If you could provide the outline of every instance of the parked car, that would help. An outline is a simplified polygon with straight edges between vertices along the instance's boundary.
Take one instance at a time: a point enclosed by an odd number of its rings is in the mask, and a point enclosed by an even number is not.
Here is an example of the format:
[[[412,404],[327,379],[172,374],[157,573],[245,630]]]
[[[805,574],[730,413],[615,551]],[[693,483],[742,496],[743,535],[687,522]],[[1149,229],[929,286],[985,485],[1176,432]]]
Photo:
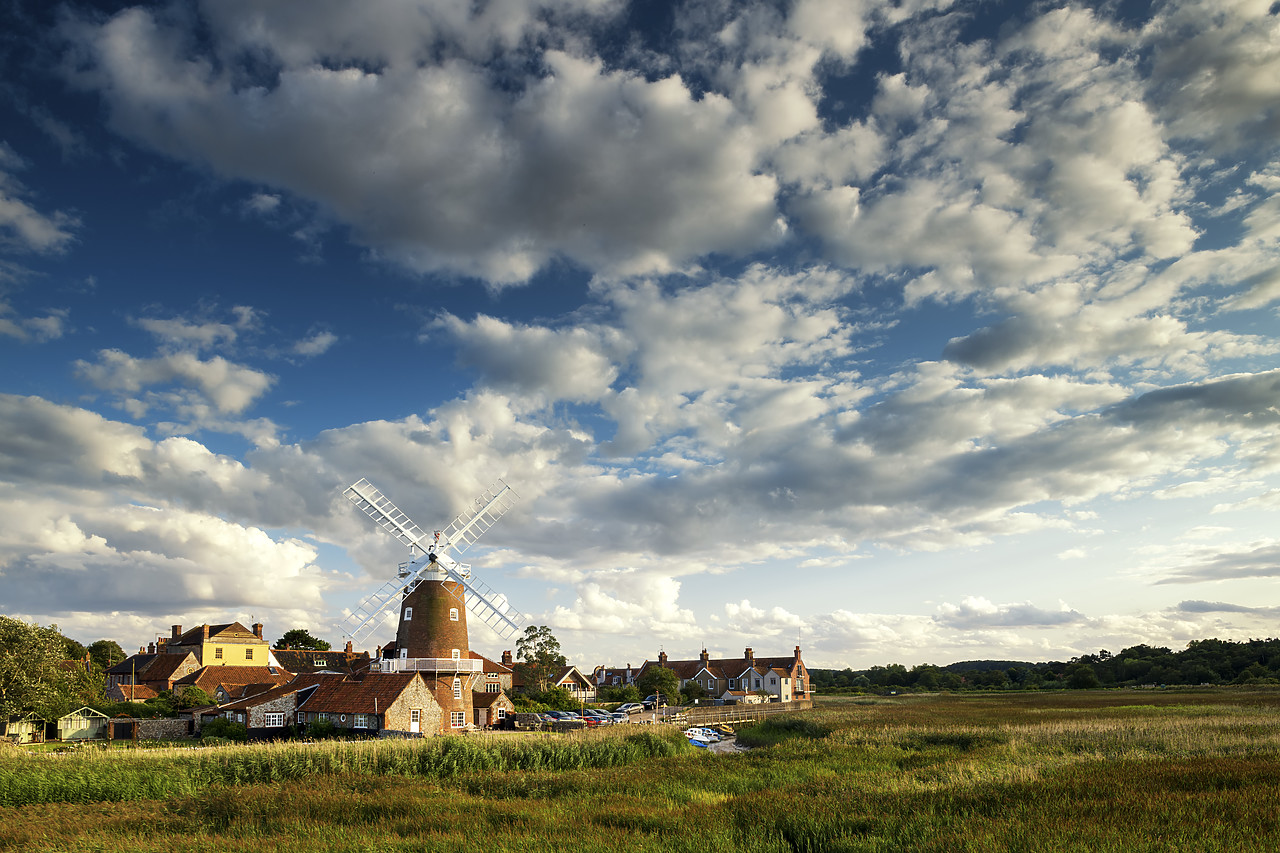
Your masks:
[[[612,718],[614,723],[617,724],[629,723],[631,722],[629,714],[615,711],[610,715]]]
[[[615,711],[615,713],[628,714],[637,713],[643,710],[642,704],[638,703],[626,703],[619,706]]]
[[[659,706],[657,696],[651,694],[644,699],[642,704],[644,710],[653,710]],[[661,700],[661,707],[666,707],[668,703],[665,694]]]
[[[598,709],[585,709],[582,714],[583,719],[587,722],[588,726],[603,725],[611,725],[614,721],[612,715],[608,712]]]

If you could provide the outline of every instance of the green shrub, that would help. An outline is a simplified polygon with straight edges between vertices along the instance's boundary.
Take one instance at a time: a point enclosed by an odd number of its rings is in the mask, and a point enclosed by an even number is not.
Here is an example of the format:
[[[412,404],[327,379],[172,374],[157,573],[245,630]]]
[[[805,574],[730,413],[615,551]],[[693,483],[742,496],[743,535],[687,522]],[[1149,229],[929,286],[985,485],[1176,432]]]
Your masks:
[[[244,724],[231,721],[222,717],[218,717],[207,723],[201,729],[201,740],[212,737],[231,741],[242,742],[247,739],[247,729]]]

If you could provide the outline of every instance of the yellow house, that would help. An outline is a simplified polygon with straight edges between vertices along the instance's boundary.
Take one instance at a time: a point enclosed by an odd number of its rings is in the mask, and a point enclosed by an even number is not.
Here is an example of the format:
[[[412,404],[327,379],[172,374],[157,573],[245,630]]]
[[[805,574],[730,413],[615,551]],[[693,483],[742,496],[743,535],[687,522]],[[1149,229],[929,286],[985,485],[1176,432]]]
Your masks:
[[[206,624],[183,632],[180,625],[172,625],[172,635],[168,640],[162,641],[164,653],[178,653],[189,652],[195,655],[201,666],[264,666],[273,665],[269,644],[263,637],[263,623],[255,623],[251,630],[240,623],[234,622],[229,624],[213,625]]]

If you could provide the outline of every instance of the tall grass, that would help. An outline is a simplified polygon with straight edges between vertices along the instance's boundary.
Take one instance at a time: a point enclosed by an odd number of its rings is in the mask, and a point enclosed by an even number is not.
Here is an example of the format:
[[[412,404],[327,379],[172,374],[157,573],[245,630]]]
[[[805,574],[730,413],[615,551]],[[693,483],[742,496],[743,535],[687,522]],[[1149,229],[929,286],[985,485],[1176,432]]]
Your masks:
[[[730,756],[689,749],[677,733],[558,739],[492,739],[240,748],[174,755],[152,764],[199,788],[171,789],[153,798],[107,805],[49,802],[0,809],[0,850],[203,851],[214,849],[359,851],[550,851],[567,849],[623,849],[635,853],[730,849],[752,853],[799,851],[1196,851],[1240,853],[1280,848],[1280,695],[1213,692],[1176,694],[1101,692],[1091,696],[903,697],[904,701],[834,703],[763,728],[773,744]],[[47,769],[66,759],[48,758],[38,765]]]
[[[100,750],[74,755],[38,756],[22,754],[0,763],[0,807],[57,802],[114,802],[194,795],[213,785],[273,784],[329,775],[399,776],[440,779],[477,771],[559,771],[622,766],[643,759],[674,754],[690,747],[678,733],[650,728],[621,736],[544,739],[489,739],[454,737],[407,740],[269,744],[177,750],[159,750],[126,755]]]

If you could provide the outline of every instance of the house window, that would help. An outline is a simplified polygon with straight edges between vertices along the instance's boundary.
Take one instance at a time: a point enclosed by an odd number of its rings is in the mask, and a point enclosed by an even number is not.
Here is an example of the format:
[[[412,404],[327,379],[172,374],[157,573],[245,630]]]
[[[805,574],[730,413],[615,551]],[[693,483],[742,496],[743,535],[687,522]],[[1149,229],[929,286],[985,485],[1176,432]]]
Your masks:
[[[496,708],[496,719],[501,720],[505,718],[506,714],[506,710],[502,708]]]
[[[777,684],[777,680],[776,676],[771,676],[770,679],[770,683],[771,685],[775,685]]]
[[[246,648],[245,655],[245,660],[253,660],[253,648]]]
[[[264,713],[264,725],[267,727],[280,727],[284,726],[284,718],[286,716],[282,713]]]
[[[313,665],[318,667],[322,667],[326,665],[326,663],[324,659],[317,658],[313,660]]]
[[[365,714],[354,714],[353,728],[369,728],[368,721],[368,716]]]
[[[328,721],[330,715],[326,712],[321,712],[317,714],[318,720],[323,721]]]
[[[411,713],[410,720],[412,724],[419,724],[421,719],[421,709],[411,709]]]
[[[486,693],[500,693],[502,689],[500,683],[487,683],[486,686]]]
[[[453,696],[455,700],[461,700],[462,696],[462,690],[460,678],[455,677],[453,681]]]
[[[728,689],[732,690],[735,689],[735,679],[730,678],[727,683]]]
[[[411,621],[413,613],[413,607],[405,607],[404,610],[403,621]]]
[[[450,608],[449,615],[449,620],[455,622],[459,621],[459,612],[457,608]]]
[[[465,724],[465,712],[459,711],[453,711],[450,715],[451,728],[462,728]]]
[[[215,647],[215,659],[219,660],[223,658],[223,647]]]

